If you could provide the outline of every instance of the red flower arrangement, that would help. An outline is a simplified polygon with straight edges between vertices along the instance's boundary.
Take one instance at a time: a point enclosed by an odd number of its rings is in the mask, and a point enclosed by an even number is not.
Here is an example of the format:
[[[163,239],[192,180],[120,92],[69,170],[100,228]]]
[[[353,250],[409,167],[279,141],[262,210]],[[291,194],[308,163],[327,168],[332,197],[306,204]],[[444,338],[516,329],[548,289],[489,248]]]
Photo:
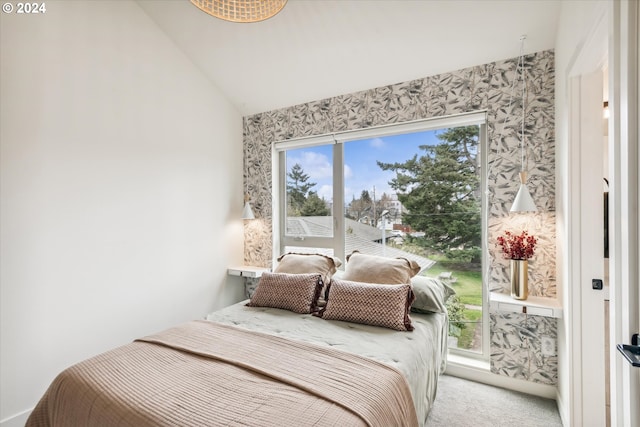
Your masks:
[[[533,256],[537,242],[537,239],[526,231],[522,231],[522,233],[518,235],[508,231],[506,231],[504,236],[497,237],[497,241],[501,248],[504,258],[516,260],[527,260]]]

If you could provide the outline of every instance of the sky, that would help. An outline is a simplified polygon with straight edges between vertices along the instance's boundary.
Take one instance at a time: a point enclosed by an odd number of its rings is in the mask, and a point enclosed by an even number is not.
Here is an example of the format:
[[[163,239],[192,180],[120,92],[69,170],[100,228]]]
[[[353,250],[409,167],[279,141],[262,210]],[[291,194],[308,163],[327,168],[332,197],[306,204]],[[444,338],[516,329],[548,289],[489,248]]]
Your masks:
[[[387,183],[396,176],[393,171],[382,171],[376,161],[388,163],[403,162],[411,158],[417,153],[422,154],[425,150],[418,150],[419,145],[432,145],[439,142],[436,135],[439,131],[430,131],[345,142],[344,147],[345,203],[350,203],[354,196],[358,200],[363,190],[368,190],[372,198],[375,187],[375,199],[379,199],[384,192],[390,195],[396,193]],[[289,171],[294,164],[298,163],[306,174],[310,176],[308,181],[318,184],[311,190],[317,192],[320,197],[328,201],[332,200],[332,145],[287,150],[287,170]]]

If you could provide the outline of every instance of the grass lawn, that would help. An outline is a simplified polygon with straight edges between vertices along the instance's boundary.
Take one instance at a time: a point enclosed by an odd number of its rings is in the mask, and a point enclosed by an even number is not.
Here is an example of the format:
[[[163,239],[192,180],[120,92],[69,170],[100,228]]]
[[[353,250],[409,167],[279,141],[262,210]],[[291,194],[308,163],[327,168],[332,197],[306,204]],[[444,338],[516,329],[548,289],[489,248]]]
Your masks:
[[[449,284],[456,292],[463,304],[468,304],[482,306],[482,275],[480,271],[466,271],[456,270],[449,267],[446,262],[443,262],[432,256],[429,258],[436,260],[436,264],[427,270],[425,275],[429,277],[437,278],[439,274],[446,271],[450,271],[455,279],[455,283]]]
[[[482,312],[478,310],[471,310],[467,309],[469,310],[465,310],[465,320],[472,323],[466,323],[465,328],[461,331],[461,335],[458,339],[458,348],[470,349],[472,344],[475,333],[476,328],[478,324],[481,320]]]
[[[437,262],[423,274],[428,277],[437,278],[443,272],[451,272],[454,279],[454,283],[448,283],[456,292],[462,304],[479,306],[482,307],[482,275],[481,271],[473,271],[463,270],[457,267],[456,263],[450,261],[443,257],[429,255],[429,258]],[[457,347],[463,349],[471,349],[476,329],[482,320],[482,311],[468,308],[465,308],[463,314],[465,326],[461,331],[458,341]]]

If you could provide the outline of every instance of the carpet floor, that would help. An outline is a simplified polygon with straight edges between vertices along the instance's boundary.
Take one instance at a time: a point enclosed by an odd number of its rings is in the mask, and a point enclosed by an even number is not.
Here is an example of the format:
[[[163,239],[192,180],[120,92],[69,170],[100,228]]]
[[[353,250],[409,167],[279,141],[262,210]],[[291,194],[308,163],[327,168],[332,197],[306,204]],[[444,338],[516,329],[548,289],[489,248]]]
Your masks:
[[[426,424],[429,427],[445,426],[450,427],[498,427],[502,426],[537,427],[561,427],[562,424],[555,400],[543,398],[462,379],[447,375],[442,375],[439,380],[436,398]]]

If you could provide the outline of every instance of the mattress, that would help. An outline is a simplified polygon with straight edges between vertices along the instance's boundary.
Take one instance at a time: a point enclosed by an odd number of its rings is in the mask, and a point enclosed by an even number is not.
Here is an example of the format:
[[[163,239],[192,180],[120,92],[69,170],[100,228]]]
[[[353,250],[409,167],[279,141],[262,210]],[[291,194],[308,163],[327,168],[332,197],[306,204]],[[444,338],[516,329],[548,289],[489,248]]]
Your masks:
[[[413,332],[401,332],[379,327],[340,321],[325,320],[309,314],[297,314],[289,311],[271,308],[247,307],[245,301],[207,315],[207,320],[291,339],[329,347],[356,354],[384,363],[397,369],[403,374],[409,385],[420,425],[424,425],[436,396],[439,375],[443,372],[446,367],[448,324],[447,315],[439,313],[426,314],[410,313],[414,328]]]

